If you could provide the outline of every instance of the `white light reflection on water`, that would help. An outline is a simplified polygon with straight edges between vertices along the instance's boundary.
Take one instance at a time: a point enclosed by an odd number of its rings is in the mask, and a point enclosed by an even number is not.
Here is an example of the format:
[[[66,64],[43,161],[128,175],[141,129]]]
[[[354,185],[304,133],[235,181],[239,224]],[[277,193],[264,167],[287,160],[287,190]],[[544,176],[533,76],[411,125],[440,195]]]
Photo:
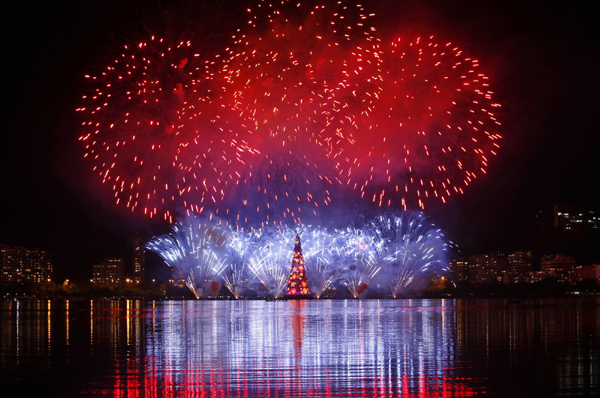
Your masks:
[[[244,395],[249,392],[251,396],[298,396],[326,393],[342,396],[361,394],[395,394],[404,390],[436,395],[447,389],[470,391],[472,387],[454,377],[446,365],[454,358],[454,327],[443,328],[441,319],[443,311],[437,306],[400,306],[398,301],[372,301],[301,301],[279,302],[249,301],[213,302],[191,301],[183,305],[165,304],[164,317],[156,316],[160,335],[147,334],[147,360],[157,372],[154,376],[159,385],[204,393],[222,388],[231,396]]]
[[[44,392],[46,396],[179,397],[291,397],[394,396],[447,397],[496,396],[526,397],[533,396],[589,395],[598,392],[600,337],[600,306],[598,302],[540,301],[514,306],[499,300],[423,300],[341,301],[320,300],[267,302],[263,301],[71,301],[67,303],[40,301],[2,302],[0,314],[1,327],[0,386],[6,391]]]

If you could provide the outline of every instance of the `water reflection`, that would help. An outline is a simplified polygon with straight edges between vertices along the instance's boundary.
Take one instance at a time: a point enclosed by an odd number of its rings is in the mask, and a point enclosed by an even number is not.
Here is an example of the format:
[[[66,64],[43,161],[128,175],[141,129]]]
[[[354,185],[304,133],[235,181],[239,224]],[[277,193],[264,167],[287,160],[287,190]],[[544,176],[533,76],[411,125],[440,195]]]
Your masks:
[[[472,300],[294,301],[171,301],[149,302],[134,300],[106,301],[1,301],[0,364],[2,386],[21,388],[31,375],[52,375],[54,388],[49,395],[65,396],[87,394],[120,397],[263,397],[420,396],[424,397],[529,396],[587,395],[599,392],[600,308],[598,301],[538,301],[514,305],[502,301]]]

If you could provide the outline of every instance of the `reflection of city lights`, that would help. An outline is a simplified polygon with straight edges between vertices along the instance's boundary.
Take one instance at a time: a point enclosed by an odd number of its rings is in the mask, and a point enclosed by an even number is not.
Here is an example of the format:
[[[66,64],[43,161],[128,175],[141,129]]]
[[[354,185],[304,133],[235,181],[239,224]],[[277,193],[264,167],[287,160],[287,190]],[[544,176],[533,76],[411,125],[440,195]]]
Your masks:
[[[104,366],[101,374],[94,373],[95,367],[81,370],[82,380],[100,396],[216,396],[229,397],[318,396],[341,397],[351,396],[454,397],[461,398],[494,395],[498,388],[490,374],[511,359],[520,358],[513,369],[505,370],[510,378],[529,364],[543,359],[555,373],[555,380],[545,382],[551,397],[569,392],[593,392],[597,382],[596,353],[594,344],[583,346],[580,342],[598,338],[593,322],[596,306],[499,306],[487,301],[439,300],[307,301],[270,302],[260,301],[180,301],[94,300],[87,301],[5,300],[0,303],[0,309],[9,321],[0,327],[0,347],[3,351],[3,366],[10,367],[26,358],[28,363],[45,363],[52,352],[54,370],[63,364],[57,347],[68,346],[79,354],[68,359],[76,365],[99,361]],[[561,350],[541,350],[531,357],[531,341],[539,341],[542,347],[561,344]],[[534,373],[524,388],[539,386],[545,376]],[[529,327],[542,318],[548,323],[544,328]],[[89,353],[82,345],[94,348]],[[488,361],[493,356],[495,365]]]
[[[286,391],[286,396],[322,395],[349,396],[358,388],[364,396],[380,395],[381,391],[405,391],[407,396],[418,392],[420,396],[441,396],[449,392],[455,397],[473,396],[480,392],[453,373],[455,318],[445,316],[436,307],[435,301],[414,301],[394,316],[388,316],[385,302],[372,301],[359,303],[328,301],[297,301],[273,303],[261,301],[234,301],[227,303],[214,301],[154,302],[151,310],[156,330],[163,331],[158,335],[146,335],[144,362],[153,364],[153,370],[145,385],[131,384],[138,377],[116,376],[114,388],[144,390],[145,395],[154,396],[160,391],[170,391],[180,385],[182,395],[208,393],[226,396],[272,396],[272,391]],[[232,382],[232,374],[246,374],[244,383]],[[408,358],[402,361],[389,362],[394,358]],[[136,323],[127,328],[135,333]],[[207,373],[195,373],[197,369],[206,369]],[[379,329],[388,332],[377,336]],[[132,318],[131,322],[140,322],[140,318]],[[310,322],[317,317],[322,322]],[[258,316],[240,316],[253,313]],[[191,347],[204,347],[198,351]],[[429,316],[420,316],[425,311]]]

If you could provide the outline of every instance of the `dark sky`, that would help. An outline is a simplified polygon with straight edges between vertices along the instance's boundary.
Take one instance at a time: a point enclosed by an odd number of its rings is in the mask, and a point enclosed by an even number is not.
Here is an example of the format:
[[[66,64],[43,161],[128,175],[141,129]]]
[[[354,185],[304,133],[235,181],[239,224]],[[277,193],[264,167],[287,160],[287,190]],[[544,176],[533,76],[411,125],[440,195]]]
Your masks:
[[[550,212],[555,203],[583,204],[598,207],[598,132],[600,123],[598,74],[600,55],[593,2],[503,1],[381,1],[367,6],[377,14],[377,25],[392,33],[397,29],[432,34],[457,43],[468,53],[476,55],[493,79],[498,101],[503,104],[502,116],[504,139],[499,157],[491,166],[487,177],[479,181],[461,197],[454,197],[446,206],[433,206],[428,212],[466,252],[507,251],[533,247],[537,211]],[[89,279],[92,265],[110,256],[122,256],[129,262],[133,235],[138,230],[147,235],[163,231],[166,226],[127,216],[105,200],[105,188],[91,178],[78,145],[77,116],[75,112],[82,89],[83,77],[102,56],[118,34],[137,25],[142,15],[155,15],[157,9],[168,10],[172,5],[167,1],[69,1],[37,3],[13,2],[3,10],[3,91],[6,123],[0,148],[0,198],[4,209],[0,229],[0,243],[46,248],[54,253],[58,278]]]

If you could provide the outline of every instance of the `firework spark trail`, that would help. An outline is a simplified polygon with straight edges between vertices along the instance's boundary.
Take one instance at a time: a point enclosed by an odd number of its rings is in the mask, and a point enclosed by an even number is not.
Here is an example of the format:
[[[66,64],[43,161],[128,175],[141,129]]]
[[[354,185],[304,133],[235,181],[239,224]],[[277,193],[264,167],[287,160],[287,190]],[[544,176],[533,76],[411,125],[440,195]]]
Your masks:
[[[202,296],[207,284],[219,278],[221,274],[228,264],[228,257],[226,249],[227,229],[220,227],[218,223],[194,216],[187,218],[185,222],[180,224],[174,224],[170,233],[156,237],[147,243],[146,247],[160,255],[169,266],[175,270],[180,278],[184,280],[186,285],[198,299]]]
[[[76,109],[84,115],[80,140],[84,145],[86,157],[91,159],[94,171],[100,176],[103,183],[111,186],[117,204],[123,204],[133,212],[138,210],[152,217],[162,214],[164,219],[172,223],[173,209],[182,205],[190,212],[202,213],[206,207],[213,208],[222,201],[228,184],[237,184],[240,176],[235,170],[241,168],[249,158],[258,154],[244,138],[252,134],[243,119],[220,103],[222,90],[214,76],[215,61],[204,58],[189,40],[174,42],[168,39],[151,36],[135,45],[126,45],[113,61],[96,75],[86,75],[90,87],[82,98],[86,106]]]
[[[364,230],[352,226],[345,229],[334,231],[334,247],[331,251],[332,262],[337,266],[334,275],[334,279],[341,279],[346,287],[348,287],[354,298],[358,298],[368,287],[373,277],[380,271],[381,267],[376,261],[377,243],[372,236],[366,234]]]
[[[241,171],[240,185],[232,186],[230,190],[226,190],[228,198],[224,200],[223,204],[226,208],[225,213],[232,215],[236,223],[255,225],[262,227],[299,223],[305,220],[316,220],[318,215],[317,210],[328,205],[331,201],[330,193],[333,183],[326,175],[319,174],[319,165],[307,157],[300,158],[291,151],[280,151],[282,152],[268,154],[256,160]],[[318,176],[311,180],[315,172]]]
[[[457,46],[431,38],[380,40],[375,29],[373,15],[352,1],[327,2],[319,5],[286,1],[272,3],[261,1],[248,11],[248,24],[231,35],[229,43],[218,41],[200,45],[189,40],[149,36],[124,47],[103,69],[87,77],[89,87],[78,110],[84,115],[80,139],[94,171],[112,191],[117,204],[152,217],[161,216],[172,224],[174,208],[183,207],[190,213],[213,214],[239,224],[262,226],[318,222],[320,213],[336,199],[332,193],[345,186],[359,196],[382,207],[401,208],[425,207],[425,202],[445,201],[463,191],[486,172],[499,147],[498,103],[494,101],[490,81],[475,58],[469,57]],[[205,50],[202,45],[217,47],[222,43],[221,54]]]
[[[239,214],[243,213],[243,220],[261,218],[262,226],[289,223],[309,222],[317,217],[318,210],[331,202],[330,190],[342,181],[336,179],[335,163],[342,150],[337,143],[346,140],[344,128],[354,124],[355,114],[362,114],[374,99],[380,83],[380,55],[376,38],[372,36],[367,14],[362,7],[341,2],[335,5],[310,7],[300,3],[287,1],[276,4],[261,1],[253,10],[249,9],[250,19],[246,28],[239,31],[233,36],[235,41],[222,72],[225,80],[228,106],[239,111],[242,116],[254,122],[255,132],[249,140],[251,146],[260,152],[264,157],[253,157],[243,170],[242,185],[229,194],[238,205],[230,210],[240,219]]]
[[[125,45],[110,63],[96,75],[86,75],[90,88],[83,98],[85,105],[77,110],[85,114],[80,138],[85,148],[85,156],[92,159],[93,169],[113,191],[117,204],[122,203],[134,212],[138,208],[151,217],[157,216],[161,211],[164,218],[172,222],[171,204],[176,204],[182,184],[183,175],[177,166],[176,155],[179,146],[189,143],[196,133],[188,127],[194,107],[209,76],[206,69],[207,65],[194,51],[189,41],[170,42],[162,38],[152,36],[133,45]]]
[[[240,184],[246,164],[251,164],[251,159],[261,155],[258,151],[250,146],[246,139],[252,133],[248,128],[244,120],[230,110],[220,106],[213,114],[211,120],[195,121],[196,135],[190,142],[179,146],[176,160],[178,168],[186,176],[181,179],[183,183],[179,191],[183,205],[187,210],[188,217],[191,213],[222,215],[228,216],[230,213],[225,201],[227,191]]]
[[[362,119],[363,129],[370,133],[357,135],[355,149],[347,150],[348,164],[341,164],[340,169],[348,185],[359,191],[361,196],[381,206],[408,207],[417,206],[423,209],[426,201],[437,200],[445,203],[451,195],[460,194],[477,178],[487,173],[489,163],[497,153],[501,136],[498,132],[500,124],[497,118],[499,104],[493,100],[488,76],[481,72],[478,60],[464,54],[460,48],[450,43],[440,43],[432,37],[411,40],[397,39],[385,48],[383,54],[384,84],[370,117]]]
[[[254,230],[235,229],[220,220],[195,216],[189,217],[184,223],[173,225],[171,233],[155,238],[147,244],[148,248],[158,253],[168,265],[175,269],[196,297],[201,296],[207,284],[223,279],[226,286],[237,299],[244,290],[254,294],[281,297],[287,285],[289,274],[289,264],[293,256],[294,238],[298,233],[303,239],[303,252],[311,291],[319,298],[331,286],[345,285],[356,299],[368,289],[375,276],[384,275],[392,280],[391,291],[394,298],[416,279],[424,280],[434,273],[442,274],[448,272],[447,255],[448,246],[442,233],[420,213],[404,213],[399,216],[379,216],[360,229],[353,226],[338,230],[302,225],[294,227],[271,227]],[[252,279],[256,279],[258,286],[252,283]]]
[[[280,297],[284,292],[287,285],[289,274],[289,250],[284,250],[283,245],[274,243],[263,246],[258,245],[248,259],[248,268],[252,271],[269,294],[275,298]]]
[[[310,282],[310,287],[312,292],[318,300],[321,296],[326,290],[330,287],[334,280],[332,272],[328,258],[326,256],[322,256],[320,261],[314,261],[310,268],[307,267],[307,277]]]
[[[293,240],[291,247],[289,244],[289,238],[284,235],[280,229],[272,227],[261,229],[253,229],[249,231],[239,230],[232,233],[228,246],[230,250],[237,252],[233,255],[239,260],[236,260],[251,271],[252,275],[259,281],[260,285],[259,291],[266,291],[268,295],[277,298],[283,294],[288,282],[289,272],[289,263],[292,257],[293,251]]]
[[[263,139],[270,137],[279,139],[265,143],[281,146],[300,140],[322,145],[338,131],[324,128],[331,123],[331,114],[349,106],[349,97],[358,103],[364,103],[364,108],[371,104],[379,87],[381,58],[377,39],[372,36],[373,28],[363,7],[346,1],[320,6],[314,6],[285,0],[274,5],[262,0],[254,9],[248,9],[250,19],[246,28],[238,31],[233,37],[235,41],[229,52],[229,57],[223,70],[228,84],[231,106],[254,121],[263,134],[258,135]]]
[[[367,230],[381,242],[381,246],[378,252],[379,261],[386,264],[386,272],[394,275],[391,284],[392,296],[396,297],[403,292],[406,287],[418,277],[423,279],[434,271],[441,273],[449,272],[447,261],[448,246],[440,229],[436,228],[422,213],[404,213],[400,216],[391,216],[381,215],[370,222]]]
[[[223,275],[223,279],[224,283],[236,300],[241,296],[243,290],[243,286],[245,282],[245,269],[244,265],[238,266],[234,264],[231,264],[228,271]]]
[[[265,290],[269,291],[276,290],[283,271],[279,269],[279,264],[270,261],[260,262],[261,256],[266,250],[264,246],[268,242],[261,229],[255,229],[245,230],[242,228],[232,229],[227,242],[227,246],[231,263],[230,272],[224,277],[226,286],[235,285],[236,294],[229,288],[236,298],[241,294],[241,286],[242,282],[245,284],[244,289],[253,290],[253,280],[258,280],[260,286],[257,290]]]
[[[196,259],[189,254],[185,246],[186,241],[181,239],[179,235],[179,231],[174,230],[171,235],[156,237],[151,241],[147,243],[146,247],[160,255],[168,266],[175,270],[179,278],[183,279],[186,285],[198,299],[199,296],[194,272],[197,263]]]
[[[372,279],[376,275],[380,268],[370,265],[360,264],[351,272],[352,273],[343,280],[348,289],[351,293],[354,298],[357,299],[368,289]]]

